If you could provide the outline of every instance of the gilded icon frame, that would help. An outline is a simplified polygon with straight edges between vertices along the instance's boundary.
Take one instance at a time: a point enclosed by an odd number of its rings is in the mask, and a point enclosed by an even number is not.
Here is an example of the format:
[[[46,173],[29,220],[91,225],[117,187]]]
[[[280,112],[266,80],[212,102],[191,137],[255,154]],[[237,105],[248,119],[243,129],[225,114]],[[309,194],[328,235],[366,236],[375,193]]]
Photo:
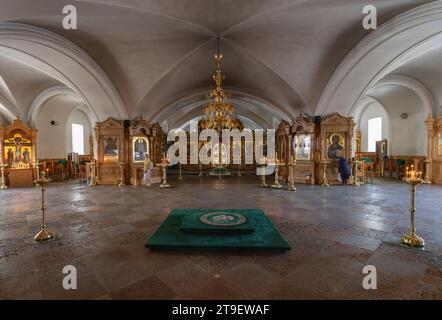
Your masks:
[[[149,155],[150,154],[149,149],[149,140],[145,137],[139,136],[141,137],[135,137],[133,138],[132,147],[132,161],[135,162],[143,162],[145,158],[144,154],[146,151]],[[143,146],[143,150],[139,149],[141,144]]]
[[[346,147],[346,138],[344,134],[338,132],[334,132],[330,134],[327,140],[327,147],[326,154],[328,159],[331,160],[338,160],[338,156],[334,158],[330,157],[330,147],[334,144],[333,141],[334,137],[338,137],[339,141],[338,140],[338,144],[342,149],[345,153]]]

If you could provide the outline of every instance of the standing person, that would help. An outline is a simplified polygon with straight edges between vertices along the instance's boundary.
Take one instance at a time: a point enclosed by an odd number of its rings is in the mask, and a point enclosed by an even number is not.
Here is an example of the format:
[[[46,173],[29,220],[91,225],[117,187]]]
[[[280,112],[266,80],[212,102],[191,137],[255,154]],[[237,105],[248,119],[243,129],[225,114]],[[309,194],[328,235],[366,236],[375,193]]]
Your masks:
[[[153,163],[150,158],[147,152],[145,152],[144,155],[144,167],[143,184],[147,186],[151,186],[151,180],[150,182],[151,172],[153,167]]]
[[[348,185],[348,180],[351,175],[351,169],[348,160],[343,157],[343,153],[342,150],[338,152],[339,166],[339,171],[342,181],[344,185]]]

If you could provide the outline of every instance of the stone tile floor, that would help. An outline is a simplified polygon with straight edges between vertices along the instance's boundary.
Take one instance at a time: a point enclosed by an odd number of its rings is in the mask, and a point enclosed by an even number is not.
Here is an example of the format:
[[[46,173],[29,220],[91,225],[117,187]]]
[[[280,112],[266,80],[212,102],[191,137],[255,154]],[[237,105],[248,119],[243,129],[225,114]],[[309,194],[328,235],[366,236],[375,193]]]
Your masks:
[[[417,231],[428,242],[425,250],[405,248],[398,243],[399,236],[408,229],[409,217],[408,210],[409,194],[407,185],[396,181],[379,182],[359,187],[338,186],[327,188],[316,186],[297,185],[298,192],[257,188],[255,177],[230,177],[220,184],[216,178],[186,176],[184,182],[177,183],[172,176],[173,187],[167,191],[159,188],[102,186],[91,188],[75,183],[51,184],[47,192],[47,222],[50,229],[57,232],[58,239],[45,243],[34,243],[33,236],[39,231],[40,215],[40,193],[38,188],[10,189],[0,193],[0,299],[355,299],[442,299],[442,186],[418,186],[417,199]],[[152,252],[144,248],[144,244],[173,208],[262,208],[292,245],[293,250],[285,254],[270,254],[198,252]],[[364,265],[376,265],[378,276],[378,290],[365,291],[362,286]],[[78,273],[78,290],[65,291],[62,287],[64,265],[75,265]]]

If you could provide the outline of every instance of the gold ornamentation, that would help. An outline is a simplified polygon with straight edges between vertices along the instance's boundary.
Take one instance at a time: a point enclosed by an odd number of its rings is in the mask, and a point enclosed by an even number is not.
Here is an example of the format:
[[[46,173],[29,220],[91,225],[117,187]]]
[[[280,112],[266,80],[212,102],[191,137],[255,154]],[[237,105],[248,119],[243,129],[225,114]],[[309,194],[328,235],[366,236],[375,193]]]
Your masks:
[[[47,178],[46,180],[45,172],[42,172],[41,175],[40,179],[36,181],[41,188],[41,208],[42,218],[41,229],[34,238],[35,241],[46,241],[51,239],[55,236],[54,235],[53,233],[47,230],[47,228],[45,220],[45,212],[46,208],[45,203],[45,196],[46,186],[48,182]]]
[[[411,201],[410,208],[410,228],[408,234],[404,234],[401,238],[401,242],[406,245],[413,247],[425,247],[425,241],[420,237],[416,234],[415,223],[415,196],[416,186],[422,184],[423,180],[422,179],[422,172],[416,171],[414,170],[414,166],[412,165],[410,170],[407,166],[404,180],[409,184],[410,188],[410,203]]]
[[[180,161],[179,166],[179,176],[178,174],[177,180],[181,181],[184,180],[184,179],[182,175],[182,165]]]
[[[425,177],[423,183],[424,184],[430,184],[432,183],[430,177],[430,170],[431,172],[430,166],[432,161],[428,159],[427,158],[424,162],[425,166]]]
[[[124,169],[125,162],[120,162],[120,168],[121,174],[120,183],[117,185],[120,187],[126,186],[125,180]]]
[[[5,168],[9,165],[2,163],[0,163],[1,176],[0,181],[0,190],[3,190],[8,189],[6,183],[5,174],[4,176]]]
[[[162,177],[162,182],[160,186],[162,188],[169,188],[170,186],[167,181],[167,167],[169,164],[170,163],[167,157],[165,155],[162,159],[161,165],[163,174]]]
[[[40,175],[40,167],[39,169],[40,164],[38,160],[37,159],[34,165],[36,169],[36,176],[39,177]],[[37,181],[35,181],[35,187],[38,187],[39,185]],[[74,167],[75,169],[75,166]]]
[[[261,188],[267,188],[268,186],[266,183],[266,181],[265,168],[268,162],[267,158],[265,157],[264,157],[260,159],[260,163],[258,163],[258,168],[260,169],[262,173],[259,178],[259,182],[260,182],[258,186]]]
[[[219,132],[223,129],[237,129],[241,131],[243,129],[243,125],[240,121],[236,119],[236,114],[235,107],[227,101],[231,97],[231,92],[225,92],[222,87],[222,83],[226,76],[222,73],[221,66],[223,56],[220,52],[219,47],[219,37],[218,40],[218,52],[214,55],[217,68],[215,74],[213,75],[213,79],[216,85],[216,88],[209,91],[208,97],[210,100],[207,105],[203,109],[203,119],[199,123],[199,127],[200,131],[206,129],[213,129]]]
[[[323,167],[323,181],[322,186],[324,187],[328,187],[330,186],[327,178],[327,167],[330,162],[325,160],[322,161]]]
[[[94,158],[94,141],[92,136],[89,137],[89,142],[90,154],[91,158]]]
[[[282,185],[280,185],[279,180],[279,166],[284,164],[282,162],[278,160],[278,155],[276,152],[276,158],[274,162],[273,160],[270,164],[275,166],[275,179],[274,183],[271,187],[271,188],[278,189],[282,188]]]
[[[89,187],[96,187],[98,183],[97,184],[96,175],[96,163],[94,159],[93,159],[90,166],[91,172],[91,179],[89,183]]]
[[[289,176],[288,187],[288,191],[292,191],[296,192],[297,190],[295,186],[295,176],[294,178],[295,172],[296,160],[295,155],[289,163]]]

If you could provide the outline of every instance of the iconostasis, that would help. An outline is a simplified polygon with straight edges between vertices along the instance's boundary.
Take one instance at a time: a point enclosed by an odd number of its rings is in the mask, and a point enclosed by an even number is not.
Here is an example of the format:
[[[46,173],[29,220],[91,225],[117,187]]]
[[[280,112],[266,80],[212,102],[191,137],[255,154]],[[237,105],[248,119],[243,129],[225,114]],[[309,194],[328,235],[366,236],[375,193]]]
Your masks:
[[[296,165],[294,169],[294,177],[295,183],[316,184],[316,174],[319,164],[315,164],[316,142],[317,137],[316,126],[313,120],[314,119],[303,117],[296,118],[291,127],[291,152],[294,156],[296,161]]]
[[[134,185],[140,185],[142,182],[144,170],[144,161],[147,156],[152,160],[154,164],[159,164],[161,160],[162,151],[164,147],[164,139],[165,137],[161,130],[160,124],[149,124],[145,119],[139,118],[133,121],[132,125],[129,129],[129,158],[130,156],[129,166],[130,182]],[[161,172],[159,168],[153,168],[151,175],[151,182],[155,183],[159,183],[161,179]]]
[[[0,129],[0,140],[1,146],[0,159],[0,163],[7,165],[6,170],[7,180],[9,187],[29,187],[34,185],[34,182],[37,177],[34,168],[35,163],[37,131],[36,129],[32,129],[27,126],[17,117],[9,126]]]
[[[319,146],[318,148],[321,153],[321,163],[326,163],[326,166],[320,166],[320,170],[318,177],[324,177],[324,168],[326,167],[326,171],[325,176],[330,184],[339,184],[338,171],[339,159],[343,158],[349,161],[352,157],[352,144],[355,124],[352,117],[344,117],[337,113],[335,113],[322,119],[320,125]]]

